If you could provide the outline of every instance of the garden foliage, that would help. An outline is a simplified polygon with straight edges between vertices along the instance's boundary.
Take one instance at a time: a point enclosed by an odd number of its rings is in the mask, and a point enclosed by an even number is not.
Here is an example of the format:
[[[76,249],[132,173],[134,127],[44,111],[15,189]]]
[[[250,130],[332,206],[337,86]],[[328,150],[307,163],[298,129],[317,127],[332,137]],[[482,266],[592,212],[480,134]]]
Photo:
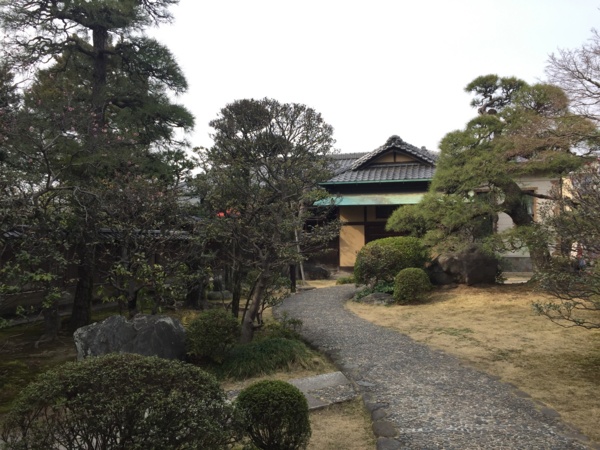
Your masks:
[[[240,332],[240,323],[232,314],[224,309],[213,309],[200,313],[188,326],[186,335],[187,339],[188,354],[194,357],[201,358],[208,358],[217,363],[222,363],[226,357],[228,353],[239,340]]]
[[[418,301],[423,300],[432,289],[432,285],[426,272],[420,268],[407,268],[400,271],[395,278],[393,295],[397,303],[404,304],[413,301]]]
[[[116,449],[140,450],[157,449],[226,449],[235,437],[232,429],[234,409],[226,403],[224,393],[214,378],[195,366],[180,362],[129,354],[113,354],[107,356],[90,358],[80,362],[70,363],[45,373],[35,382],[25,388],[2,423],[2,439],[7,450],[27,449],[32,450],[64,449],[69,450]]]
[[[255,446],[264,450],[293,450],[306,448],[311,434],[307,402],[304,396],[298,388],[286,382],[275,380],[258,382],[244,389],[238,396],[236,405],[244,416],[247,432]]]
[[[374,286],[377,282],[382,281],[391,283],[398,272],[405,268],[414,267],[423,267],[427,261],[429,256],[426,248],[418,238],[412,237],[391,237],[372,241],[366,245],[359,251],[354,268],[354,276],[356,283],[360,283]]]

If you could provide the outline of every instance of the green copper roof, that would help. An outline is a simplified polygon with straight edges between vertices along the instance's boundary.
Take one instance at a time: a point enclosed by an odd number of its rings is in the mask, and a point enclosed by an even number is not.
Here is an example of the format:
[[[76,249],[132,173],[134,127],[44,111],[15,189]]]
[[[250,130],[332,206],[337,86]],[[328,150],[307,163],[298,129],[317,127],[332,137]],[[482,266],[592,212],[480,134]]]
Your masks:
[[[422,193],[407,193],[403,194],[389,193],[384,194],[349,194],[337,197],[332,197],[316,202],[316,205],[323,206],[333,203],[337,206],[361,206],[384,205],[397,205],[416,204],[420,201],[424,194]]]

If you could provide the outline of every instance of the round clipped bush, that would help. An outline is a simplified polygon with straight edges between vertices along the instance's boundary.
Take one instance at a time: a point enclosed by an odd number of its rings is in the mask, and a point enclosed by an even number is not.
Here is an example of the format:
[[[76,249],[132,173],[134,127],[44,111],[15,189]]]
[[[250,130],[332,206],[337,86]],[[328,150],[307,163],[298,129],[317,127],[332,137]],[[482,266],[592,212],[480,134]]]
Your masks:
[[[423,300],[432,289],[432,285],[426,272],[420,268],[407,268],[400,271],[395,278],[394,285],[394,291],[393,295],[396,302],[400,304],[404,304],[413,301],[418,301]]]
[[[155,449],[168,450],[197,448],[210,449],[226,449],[233,437],[232,425],[233,408],[227,404],[225,394],[213,376],[192,365],[176,361],[130,354],[111,354],[66,364],[43,374],[24,389],[3,421],[1,438],[4,442],[4,448],[12,450],[23,449],[37,450],[48,449]]]
[[[218,363],[222,363],[228,353],[239,340],[240,332],[240,325],[237,319],[229,312],[223,309],[212,309],[201,313],[193,320],[189,323],[186,334],[187,346],[188,354],[193,357],[200,358],[208,358]]]
[[[255,383],[241,391],[235,402],[245,420],[246,430],[254,445],[260,449],[267,450],[287,450],[306,449],[311,433],[307,402],[304,396],[298,388],[286,382],[274,380],[268,380]]]
[[[368,243],[358,253],[354,268],[354,276],[356,283],[374,285],[380,281],[392,283],[396,274],[403,269],[411,267],[423,267],[428,259],[428,251],[419,238],[411,237],[391,237],[377,240]]]

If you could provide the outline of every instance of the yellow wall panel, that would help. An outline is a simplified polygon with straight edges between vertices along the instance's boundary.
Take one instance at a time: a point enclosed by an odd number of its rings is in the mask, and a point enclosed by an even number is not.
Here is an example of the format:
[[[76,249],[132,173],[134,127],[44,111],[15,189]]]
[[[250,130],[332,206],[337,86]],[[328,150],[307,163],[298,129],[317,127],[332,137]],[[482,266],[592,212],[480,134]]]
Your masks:
[[[340,206],[339,211],[339,217],[342,222],[364,222],[364,206]]]
[[[365,245],[365,229],[364,225],[345,225],[341,227],[339,243],[340,249],[340,267],[350,267],[354,266],[356,259],[357,252]]]

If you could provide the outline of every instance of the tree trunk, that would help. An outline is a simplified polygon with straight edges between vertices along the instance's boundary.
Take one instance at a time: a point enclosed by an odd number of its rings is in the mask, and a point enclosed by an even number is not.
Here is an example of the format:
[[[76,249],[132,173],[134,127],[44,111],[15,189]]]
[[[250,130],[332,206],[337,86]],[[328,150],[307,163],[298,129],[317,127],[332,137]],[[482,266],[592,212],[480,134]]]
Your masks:
[[[95,255],[93,250],[84,243],[78,245],[77,253],[80,261],[77,272],[78,276],[71,316],[69,323],[69,327],[70,331],[74,331],[79,328],[91,323],[91,310],[93,295],[95,268]]]
[[[254,330],[254,321],[258,316],[265,291],[266,291],[269,277],[268,264],[263,264],[263,270],[259,278],[252,296],[252,301],[245,314],[242,324],[241,343],[248,343],[252,341]]]
[[[290,291],[293,293],[297,292],[296,291],[297,286],[296,284],[297,280],[296,273],[296,266],[294,265],[290,265],[289,267],[290,281]]]
[[[129,282],[128,299],[127,308],[128,306],[128,312],[129,318],[133,318],[138,312],[137,303],[139,290],[134,287],[134,283],[131,279]]]
[[[203,287],[199,280],[195,280],[191,286],[189,286],[186,295],[185,306],[189,308],[198,309],[200,301],[201,296],[201,292]]]
[[[236,268],[233,273],[232,280],[232,303],[231,301],[232,314],[235,318],[239,317],[240,304],[242,293],[242,279],[243,275],[240,269]]]
[[[39,340],[35,344],[36,349],[40,343],[53,341],[57,336],[60,329],[60,324],[61,324],[58,306],[58,302],[54,302],[51,306],[47,308],[43,308],[42,313],[44,320],[44,333]]]

